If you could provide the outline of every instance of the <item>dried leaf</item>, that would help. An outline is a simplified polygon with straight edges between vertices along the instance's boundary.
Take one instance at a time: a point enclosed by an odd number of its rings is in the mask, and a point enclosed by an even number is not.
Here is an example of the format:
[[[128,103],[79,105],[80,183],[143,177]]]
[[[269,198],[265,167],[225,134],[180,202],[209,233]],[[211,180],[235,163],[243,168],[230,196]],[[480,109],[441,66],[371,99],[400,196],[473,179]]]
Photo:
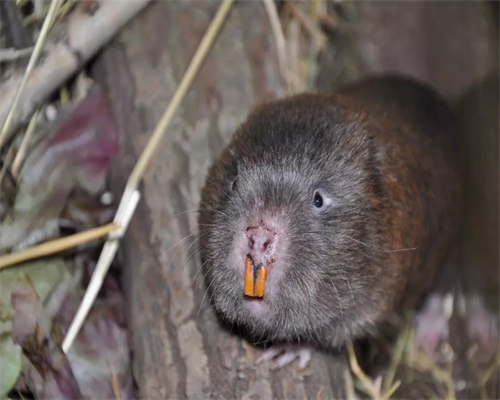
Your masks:
[[[87,97],[72,110],[61,115],[52,134],[43,139],[29,154],[20,173],[17,192],[14,205],[0,228],[0,252],[12,248],[18,249],[58,235],[58,220],[70,193],[76,187],[95,195],[102,190],[108,166],[116,153],[118,145],[117,128],[111,117],[104,94],[99,89],[93,89]]]
[[[113,283],[108,281],[106,296],[98,298],[74,343],[67,354],[75,376],[78,381],[84,398],[92,399],[99,398],[116,398],[111,382],[115,379],[122,399],[134,398],[133,383],[131,369],[130,351],[127,340],[127,330],[123,322],[124,318],[123,300],[121,292],[117,288],[113,290]],[[63,328],[67,327],[79,304],[80,299],[72,292],[68,292],[58,316],[58,320]]]
[[[61,259],[52,259],[31,262],[15,268],[0,271],[0,358],[2,362],[0,377],[0,399],[8,391],[11,382],[15,383],[21,371],[21,358],[22,348],[12,342],[12,323],[14,312],[11,302],[11,296],[17,284],[27,277],[34,285],[40,301],[44,302],[48,299],[54,298],[57,288],[65,288],[66,293],[69,289],[74,291],[79,275],[74,276],[72,265],[67,264]],[[21,318],[20,323],[26,325]],[[60,303],[55,310],[60,308]],[[50,316],[55,315],[50,312]],[[28,319],[30,314],[26,314]]]
[[[53,259],[49,260],[39,260],[24,264],[15,268],[2,270],[0,273],[0,333],[12,332],[12,323],[13,309],[11,303],[11,295],[16,285],[21,282],[27,277],[34,285],[40,301],[45,302],[56,286],[62,284],[69,286],[73,279],[73,269],[70,264],[66,264],[63,259]]]
[[[66,261],[57,258],[39,261],[0,272],[0,332],[4,332],[9,339],[12,328],[12,317],[14,316],[17,340],[22,337],[32,337],[31,341],[24,343],[24,347],[31,349],[38,358],[55,361],[56,354],[49,353],[48,357],[40,348],[33,333],[33,324],[42,326],[41,332],[49,332],[50,349],[58,348],[58,337],[53,335],[54,326],[60,326],[62,338],[79,306],[83,291],[77,290],[81,283],[83,273],[84,255],[76,259],[77,267],[73,267],[73,261]],[[113,378],[116,382],[122,399],[134,398],[130,353],[128,345],[124,314],[124,300],[117,281],[112,275],[107,275],[102,291],[74,343],[66,356],[71,370],[81,392],[81,398],[89,399],[104,398],[115,398],[112,386]],[[60,382],[49,376],[49,381],[45,382],[45,374],[40,374],[28,357],[23,368],[20,382],[42,398],[51,397],[46,391],[53,386],[61,393]],[[28,276],[34,285],[38,296],[33,298],[34,291],[24,293],[24,300],[19,302],[24,292],[17,287],[23,276]],[[10,298],[10,292],[17,301],[15,315],[11,304],[5,304],[4,299]],[[62,392],[61,396],[67,394],[67,390]],[[52,325],[51,320],[56,321],[56,325]],[[20,356],[20,346],[16,355]],[[37,304],[38,310],[32,304]]]
[[[13,326],[13,341],[22,347],[31,365],[26,372],[23,372],[25,376],[25,383],[35,398],[66,399],[81,398],[80,390],[69,363],[60,346],[60,338],[52,327],[51,321],[45,313],[43,306],[40,302],[33,286],[27,283],[19,283],[12,292],[12,305],[14,309]]]

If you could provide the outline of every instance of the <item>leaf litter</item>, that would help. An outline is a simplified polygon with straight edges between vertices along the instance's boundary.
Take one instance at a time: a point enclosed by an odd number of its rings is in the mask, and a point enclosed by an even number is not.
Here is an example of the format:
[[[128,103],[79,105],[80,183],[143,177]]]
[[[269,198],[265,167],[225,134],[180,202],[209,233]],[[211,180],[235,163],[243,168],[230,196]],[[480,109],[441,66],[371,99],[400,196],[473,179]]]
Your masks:
[[[62,340],[80,303],[98,254],[96,243],[86,244],[84,253],[82,247],[54,256],[29,262],[0,271],[0,397],[25,397],[62,399],[132,398],[134,394],[129,347],[127,341],[127,329],[123,307],[123,296],[117,279],[112,273],[107,276],[101,293],[74,344],[65,355],[61,348]],[[82,100],[65,105],[55,120],[38,127],[16,182],[12,176],[4,180],[1,201],[3,213],[0,228],[0,254],[23,249],[44,241],[95,227],[111,221],[114,212],[113,205],[101,200],[106,193],[105,179],[110,165],[118,150],[118,131],[108,108],[105,95],[99,87],[93,86]]]

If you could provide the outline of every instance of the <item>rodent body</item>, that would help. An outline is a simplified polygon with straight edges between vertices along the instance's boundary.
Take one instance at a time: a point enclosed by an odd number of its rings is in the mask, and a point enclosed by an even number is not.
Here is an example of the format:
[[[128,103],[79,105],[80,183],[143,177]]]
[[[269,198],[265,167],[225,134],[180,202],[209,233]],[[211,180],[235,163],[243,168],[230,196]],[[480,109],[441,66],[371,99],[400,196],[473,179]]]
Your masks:
[[[347,341],[367,334],[394,312],[406,306],[415,307],[432,285],[459,230],[462,196],[459,167],[453,151],[456,129],[453,117],[442,99],[430,89],[414,81],[395,76],[368,79],[342,88],[332,95],[304,94],[261,106],[252,113],[211,168],[202,195],[199,220],[202,261],[213,308],[224,320],[245,328],[256,341],[299,341],[327,347],[339,346]],[[244,299],[245,254],[252,251],[269,267],[264,299],[259,301]]]

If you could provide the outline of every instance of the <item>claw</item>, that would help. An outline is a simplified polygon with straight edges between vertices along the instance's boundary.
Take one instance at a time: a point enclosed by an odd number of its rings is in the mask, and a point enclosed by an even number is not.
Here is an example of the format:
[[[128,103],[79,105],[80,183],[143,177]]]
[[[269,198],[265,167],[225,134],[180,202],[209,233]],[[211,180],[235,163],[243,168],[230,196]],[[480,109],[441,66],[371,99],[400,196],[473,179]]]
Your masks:
[[[480,344],[488,351],[497,351],[499,344],[499,318],[497,314],[489,310],[485,305],[482,299],[478,296],[471,296],[467,301],[467,325],[469,338],[478,340]]]
[[[447,341],[449,337],[449,313],[446,309],[446,297],[435,295],[430,297],[424,307],[417,316],[414,322],[415,326],[415,348],[423,350],[427,355],[432,355],[437,351],[439,344],[443,341]]]
[[[298,358],[299,362],[298,364],[299,370],[305,369],[309,364],[312,357],[312,350],[310,347],[306,346],[282,345],[284,346],[275,346],[266,351],[256,360],[256,364],[260,364],[264,362],[268,362],[274,359],[276,359],[274,366],[270,369],[274,370],[278,370],[290,364]]]

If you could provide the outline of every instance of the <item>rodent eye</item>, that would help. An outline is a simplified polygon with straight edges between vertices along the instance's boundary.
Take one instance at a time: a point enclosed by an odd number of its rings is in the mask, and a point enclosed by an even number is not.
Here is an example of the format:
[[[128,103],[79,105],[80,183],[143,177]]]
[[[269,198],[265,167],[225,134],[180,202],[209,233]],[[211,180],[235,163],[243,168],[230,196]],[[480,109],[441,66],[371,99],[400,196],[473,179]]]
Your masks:
[[[313,203],[315,207],[320,208],[322,207],[324,202],[323,203],[323,198],[319,192],[317,190],[314,194]]]
[[[232,191],[235,191],[237,189],[238,185],[238,178],[235,178],[232,183],[231,188]]]

